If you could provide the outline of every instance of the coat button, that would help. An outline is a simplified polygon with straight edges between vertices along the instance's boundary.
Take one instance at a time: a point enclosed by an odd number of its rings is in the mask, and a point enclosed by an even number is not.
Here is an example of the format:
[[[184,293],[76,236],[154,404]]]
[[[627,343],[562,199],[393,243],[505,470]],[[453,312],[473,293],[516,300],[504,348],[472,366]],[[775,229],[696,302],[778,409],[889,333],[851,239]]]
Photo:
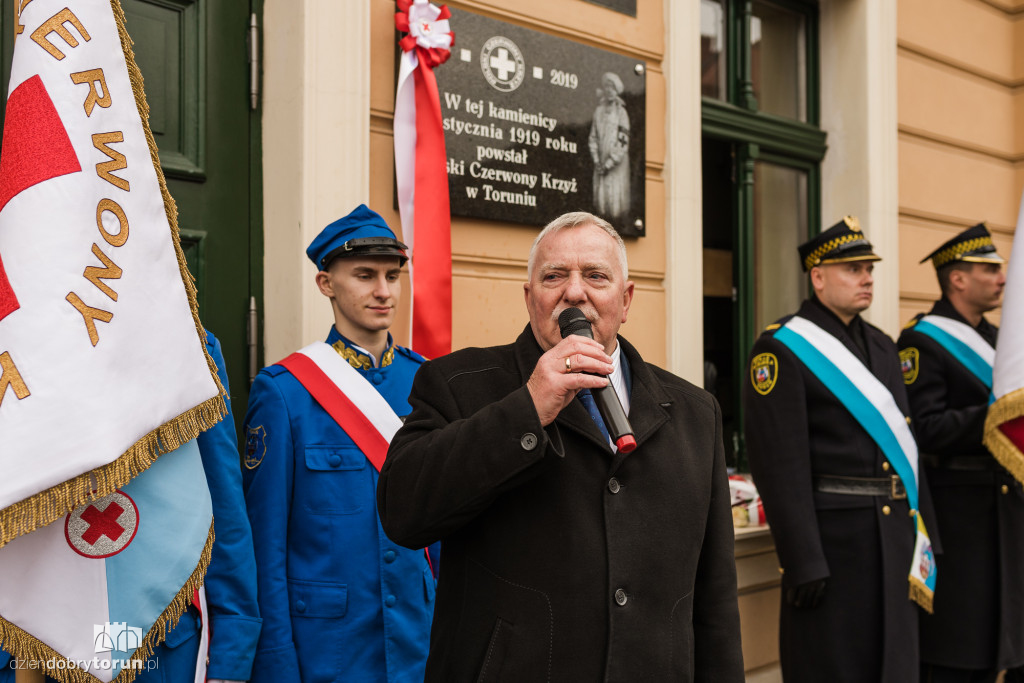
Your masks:
[[[1002,485],[1000,489],[1002,494],[1006,496],[1009,492],[1009,488],[1008,485],[1004,484],[1005,485]]]
[[[918,512],[914,509],[912,507],[909,511],[909,516],[911,517],[915,517],[917,513]]]
[[[337,454],[333,454],[328,457],[328,462],[330,466],[336,468],[340,466],[341,462],[341,456]]]
[[[608,488],[611,493],[615,494],[619,492],[621,487],[617,479],[613,477],[609,480],[608,484]]]
[[[889,462],[883,462],[882,467],[884,471],[889,471],[891,467]]]
[[[521,438],[521,446],[524,450],[529,451],[535,449],[538,443],[538,440],[535,434],[531,433],[525,433]]]
[[[614,596],[616,602],[619,606],[623,606],[628,602],[628,598],[624,590],[620,588],[615,591]]]
[[[382,383],[383,379],[383,375],[379,372],[374,372],[371,376],[371,380],[373,384],[378,385]]]
[[[882,508],[882,513],[885,515],[889,515],[891,514],[891,510],[890,506],[886,505],[885,504]]]
[[[386,563],[393,563],[396,557],[396,553],[392,550],[387,550],[384,554],[384,559]]]
[[[393,595],[388,595],[385,599],[385,605],[389,607],[393,607],[397,601],[396,597]]]
[[[298,600],[295,604],[295,608],[297,612],[302,613],[306,612],[306,605],[304,601]]]

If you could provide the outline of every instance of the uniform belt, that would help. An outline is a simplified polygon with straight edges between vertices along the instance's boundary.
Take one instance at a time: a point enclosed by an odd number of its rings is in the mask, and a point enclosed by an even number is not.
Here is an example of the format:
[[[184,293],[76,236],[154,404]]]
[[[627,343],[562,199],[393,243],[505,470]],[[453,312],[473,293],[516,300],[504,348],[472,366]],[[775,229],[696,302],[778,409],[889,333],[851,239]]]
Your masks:
[[[939,456],[931,454],[921,454],[921,459],[926,465],[938,469],[965,471],[996,471],[997,463],[993,457],[989,456]]]
[[[899,500],[908,498],[904,486],[898,475],[877,478],[824,475],[814,475],[813,479],[815,490],[826,493],[867,496],[886,496],[893,500]]]

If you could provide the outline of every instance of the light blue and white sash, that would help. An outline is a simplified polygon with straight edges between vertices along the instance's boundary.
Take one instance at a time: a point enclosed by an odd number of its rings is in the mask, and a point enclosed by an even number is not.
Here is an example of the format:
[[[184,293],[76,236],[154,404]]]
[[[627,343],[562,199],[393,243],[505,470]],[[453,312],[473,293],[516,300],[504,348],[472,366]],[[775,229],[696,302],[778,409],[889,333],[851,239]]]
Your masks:
[[[925,315],[913,327],[913,329],[933,339],[982,382],[989,391],[989,404],[995,400],[991,392],[993,384],[993,365],[995,358],[995,349],[972,327],[962,322],[942,316]]]
[[[902,481],[911,508],[919,511],[918,480],[918,449],[907,420],[891,393],[841,341],[806,318],[794,315],[773,337],[790,349],[843,405],[874,440]],[[917,533],[913,562],[910,573],[910,596],[930,613],[937,575],[932,547],[922,515],[918,512],[915,516]]]

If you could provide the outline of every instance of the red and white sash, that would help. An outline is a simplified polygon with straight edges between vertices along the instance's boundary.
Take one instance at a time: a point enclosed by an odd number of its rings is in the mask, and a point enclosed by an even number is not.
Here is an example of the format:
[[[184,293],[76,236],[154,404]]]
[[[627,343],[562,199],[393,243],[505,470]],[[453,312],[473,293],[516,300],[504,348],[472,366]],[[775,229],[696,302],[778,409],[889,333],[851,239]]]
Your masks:
[[[402,424],[401,420],[376,388],[339,355],[332,346],[324,342],[317,342],[297,351],[278,363],[289,371],[352,439],[379,472],[384,462],[389,443]]]

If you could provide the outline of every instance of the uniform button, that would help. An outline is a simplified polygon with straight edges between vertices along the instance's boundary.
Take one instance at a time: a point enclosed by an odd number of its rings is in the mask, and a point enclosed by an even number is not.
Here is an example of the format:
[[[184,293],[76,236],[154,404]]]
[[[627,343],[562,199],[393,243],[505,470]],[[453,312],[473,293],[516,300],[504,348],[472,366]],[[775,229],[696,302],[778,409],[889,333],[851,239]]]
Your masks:
[[[890,506],[886,505],[885,504],[882,508],[882,513],[885,515],[889,515],[891,514],[891,510]]]
[[[617,479],[613,477],[609,480],[608,484],[608,488],[613,495],[619,492],[621,487]]]
[[[890,463],[886,462],[883,462],[882,467],[884,471],[889,471],[891,466],[890,467]]]
[[[383,375],[379,372],[375,372],[371,374],[371,380],[373,384],[378,385],[382,383],[383,379]]]
[[[778,567],[778,571],[780,575],[784,575],[785,573],[785,569],[782,567]]]
[[[1009,493],[1009,489],[1008,485],[1003,484],[1005,485],[1002,485],[1000,490],[1003,495],[1005,495]]]
[[[624,590],[620,588],[615,591],[614,596],[616,602],[619,606],[623,606],[628,602],[628,598]]]
[[[917,513],[917,511],[916,510],[911,508],[909,511],[909,515],[910,517],[914,517]]]
[[[396,557],[396,553],[392,550],[387,550],[384,554],[384,559],[386,563],[392,563]]]
[[[303,614],[306,610],[306,605],[303,600],[298,600],[295,605],[296,611]]]
[[[340,466],[341,462],[341,456],[337,454],[333,454],[329,456],[328,461],[330,466],[335,468]]]
[[[536,448],[538,440],[535,434],[531,433],[525,433],[521,438],[521,447],[525,450],[530,451]]]
[[[396,604],[397,600],[394,595],[388,595],[385,599],[385,603],[387,607],[392,607]]]

